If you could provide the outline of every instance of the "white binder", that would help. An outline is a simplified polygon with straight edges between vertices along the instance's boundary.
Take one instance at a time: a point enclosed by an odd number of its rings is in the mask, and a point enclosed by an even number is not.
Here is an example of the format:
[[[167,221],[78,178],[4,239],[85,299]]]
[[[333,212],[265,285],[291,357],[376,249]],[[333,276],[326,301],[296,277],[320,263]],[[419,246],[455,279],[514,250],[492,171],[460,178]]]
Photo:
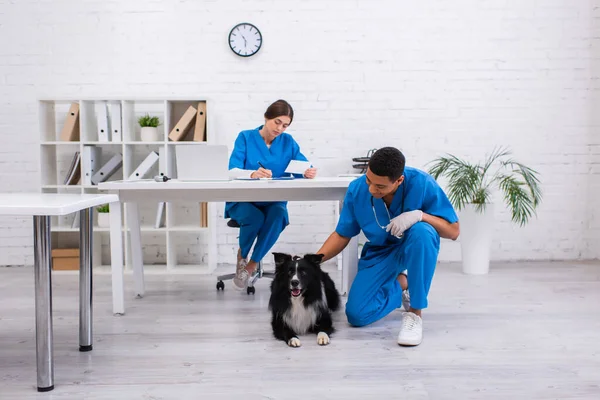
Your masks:
[[[83,177],[83,185],[92,185],[92,177],[100,168],[101,164],[101,160],[102,148],[92,145],[84,145],[83,149],[82,168],[81,172]]]
[[[138,180],[143,179],[150,170],[155,163],[159,160],[159,155],[156,151],[152,151],[128,178],[130,180]]]
[[[97,126],[98,138],[98,142],[110,142],[110,134],[108,122],[108,112],[107,103],[103,101],[96,103]]]
[[[111,176],[122,166],[122,154],[118,153],[113,156],[110,160],[101,167],[99,171],[95,173],[92,177],[92,184],[97,185],[98,183],[106,181]]]
[[[158,165],[159,171],[159,175],[162,176],[168,176],[167,169],[167,164],[165,148],[164,147],[160,147],[158,151],[159,157],[159,167]]]
[[[166,203],[164,202],[159,202],[158,205],[156,218],[155,223],[155,228],[160,228],[165,226],[165,218],[166,220],[165,213],[165,209]]]
[[[111,121],[110,125],[111,131],[111,138],[112,142],[122,142],[122,115],[121,106],[120,102],[111,102]]]

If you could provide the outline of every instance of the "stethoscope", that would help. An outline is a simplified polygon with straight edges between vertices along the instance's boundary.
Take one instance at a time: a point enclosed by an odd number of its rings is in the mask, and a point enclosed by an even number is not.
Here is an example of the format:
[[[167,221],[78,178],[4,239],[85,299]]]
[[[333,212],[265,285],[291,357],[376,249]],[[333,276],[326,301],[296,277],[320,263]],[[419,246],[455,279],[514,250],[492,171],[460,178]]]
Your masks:
[[[370,201],[371,201],[372,209],[376,222],[380,227],[381,229],[386,230],[386,226],[382,226],[378,220],[374,204],[374,199],[372,195]],[[400,214],[404,213],[405,190],[405,182],[403,182],[402,185],[402,193],[401,206],[401,210]],[[387,213],[389,221],[391,222],[391,216],[389,212],[389,210],[385,202],[386,201],[383,202]],[[401,236],[396,237],[400,238],[404,235],[399,235]]]

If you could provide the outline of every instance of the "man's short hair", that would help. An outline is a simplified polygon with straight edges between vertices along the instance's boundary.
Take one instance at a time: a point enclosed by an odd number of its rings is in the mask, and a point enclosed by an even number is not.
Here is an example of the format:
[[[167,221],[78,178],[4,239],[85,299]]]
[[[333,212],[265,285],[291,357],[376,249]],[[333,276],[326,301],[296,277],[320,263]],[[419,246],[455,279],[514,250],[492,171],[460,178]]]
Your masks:
[[[373,153],[370,158],[368,166],[372,173],[379,176],[385,176],[389,178],[391,182],[395,181],[403,175],[405,166],[405,157],[399,149],[392,147],[383,147]]]

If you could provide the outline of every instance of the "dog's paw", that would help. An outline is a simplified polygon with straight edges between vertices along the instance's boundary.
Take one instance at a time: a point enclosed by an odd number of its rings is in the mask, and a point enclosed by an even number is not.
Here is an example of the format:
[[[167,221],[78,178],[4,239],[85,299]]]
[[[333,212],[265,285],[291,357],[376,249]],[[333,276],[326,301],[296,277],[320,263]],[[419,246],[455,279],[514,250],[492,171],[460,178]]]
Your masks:
[[[288,342],[288,346],[293,347],[299,347],[301,346],[301,342],[300,341],[297,337],[292,337]]]
[[[317,336],[317,343],[320,345],[326,345],[330,343],[330,340],[328,335],[324,332],[319,332]]]

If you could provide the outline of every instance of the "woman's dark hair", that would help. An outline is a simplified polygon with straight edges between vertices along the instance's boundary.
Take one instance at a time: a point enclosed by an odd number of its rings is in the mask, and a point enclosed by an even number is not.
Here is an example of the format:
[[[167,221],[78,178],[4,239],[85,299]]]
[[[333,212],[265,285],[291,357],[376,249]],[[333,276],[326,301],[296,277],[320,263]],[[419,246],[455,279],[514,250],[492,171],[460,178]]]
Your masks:
[[[280,116],[288,116],[290,119],[290,125],[293,120],[294,113],[293,109],[289,103],[284,100],[280,99],[271,104],[267,109],[264,115],[265,119],[273,119]]]
[[[397,180],[403,175],[405,166],[405,157],[400,150],[393,147],[383,147],[373,153],[370,158],[368,166],[372,173],[378,176],[387,176],[392,182]]]

